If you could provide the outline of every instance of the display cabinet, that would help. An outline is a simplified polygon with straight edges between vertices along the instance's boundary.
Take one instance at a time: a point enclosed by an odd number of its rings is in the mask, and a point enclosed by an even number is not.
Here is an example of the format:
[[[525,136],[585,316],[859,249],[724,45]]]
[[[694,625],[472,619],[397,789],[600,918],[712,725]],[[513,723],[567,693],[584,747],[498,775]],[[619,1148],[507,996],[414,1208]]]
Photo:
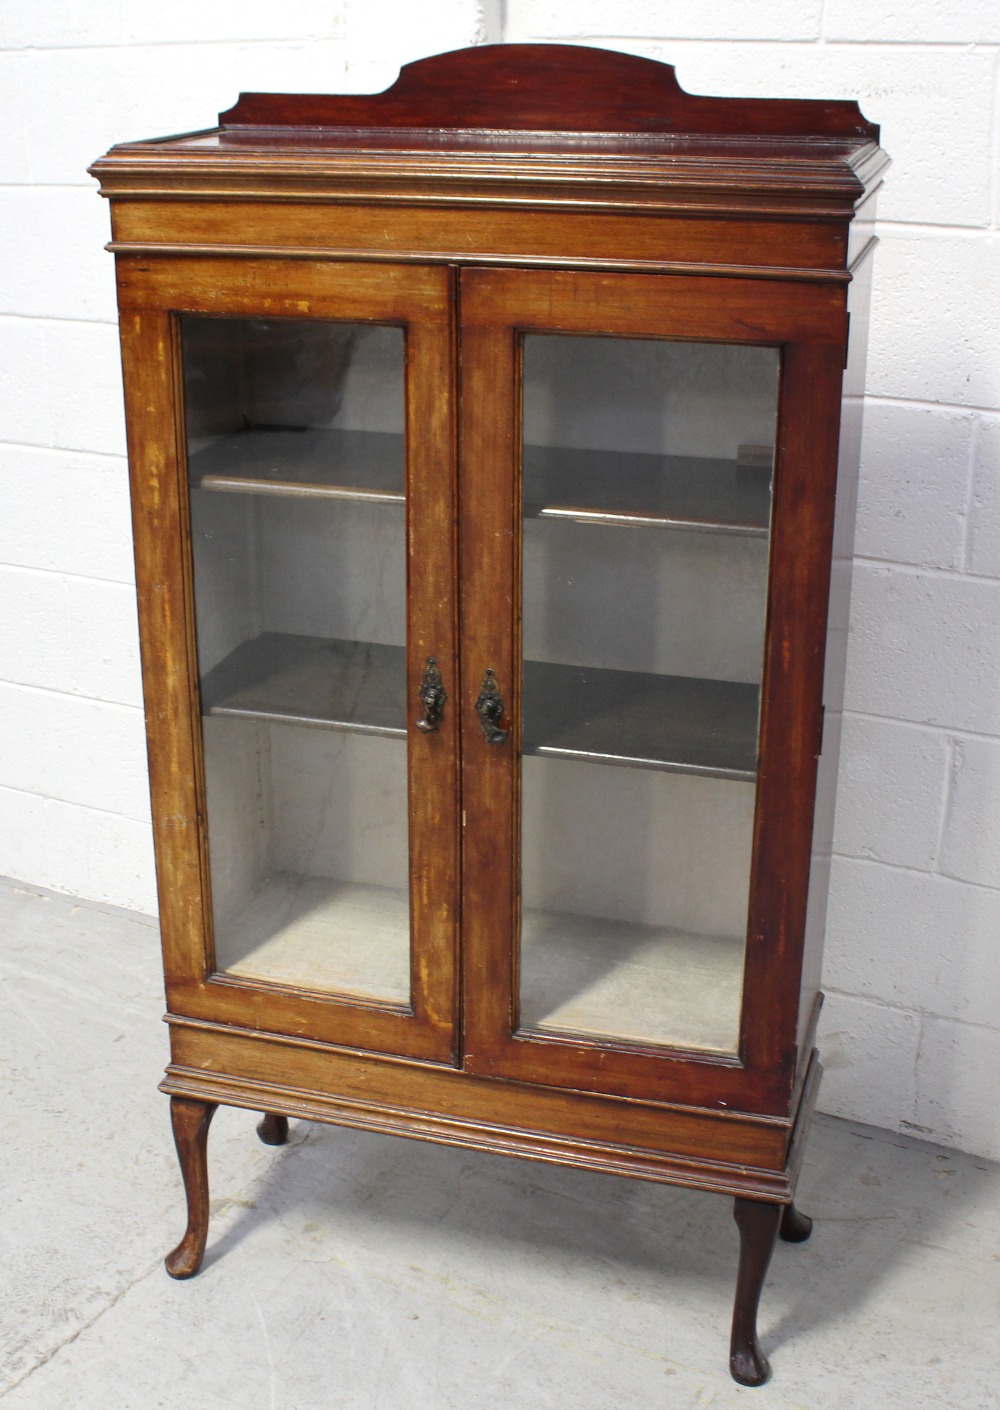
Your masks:
[[[472,49],[410,64],[388,92],[368,97],[246,95],[208,132],[118,146],[92,168],[113,205],[141,632],[171,1057],[165,1080],[188,1201],[188,1231],[166,1264],[176,1278],[197,1272],[207,1237],[206,1132],[219,1102],[262,1111],[261,1138],[280,1144],[290,1117],[327,1121],[712,1190],[734,1197],[741,1242],[730,1364],[746,1385],[766,1378],[755,1313],[774,1240],[809,1234],[792,1198],[819,1076],[814,1041],[849,585],[861,381],[875,193],[885,162],[874,128],[851,102],[728,100],[686,95],[666,64],[582,47],[512,45]]]

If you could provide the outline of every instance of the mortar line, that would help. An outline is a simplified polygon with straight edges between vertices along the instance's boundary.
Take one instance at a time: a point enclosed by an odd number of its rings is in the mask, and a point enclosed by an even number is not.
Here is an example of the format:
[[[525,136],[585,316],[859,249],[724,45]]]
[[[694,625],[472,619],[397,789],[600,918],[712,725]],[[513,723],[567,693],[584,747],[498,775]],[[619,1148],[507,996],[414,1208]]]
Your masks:
[[[16,311],[0,311],[0,320],[5,320],[34,323],[55,323],[81,325],[86,327],[103,326],[116,329],[118,321],[116,316],[99,318],[75,317],[70,317],[40,313],[20,313]]]
[[[990,1034],[996,1034],[997,1028],[989,1024],[939,1013],[931,1009],[923,1007],[908,1008],[868,993],[853,991],[829,984],[822,985],[825,994],[856,1000],[903,1014],[912,1014],[917,1018],[919,1025],[918,1051],[923,1038],[923,1020],[930,1019],[935,1021],[959,1024],[966,1027]]]
[[[127,454],[124,449],[120,452],[73,447],[55,446],[48,443],[17,441],[4,439],[0,439],[0,452],[6,449],[32,451],[41,454],[53,454],[69,456],[86,455],[119,462],[123,472],[127,470]]]
[[[42,694],[46,696],[58,696],[70,701],[81,701],[98,704],[113,709],[123,710],[142,717],[144,709],[143,703],[115,700],[110,700],[105,697],[67,691],[54,687],[0,678],[0,688],[9,687],[13,689]]]
[[[81,803],[56,797],[51,794],[39,792],[7,783],[0,783],[0,792],[18,794],[24,797],[36,798],[62,806],[77,809],[83,812],[98,814],[102,816],[116,819],[147,828],[150,826],[148,813],[146,818],[138,818],[130,814],[113,811],[95,804]]]
[[[994,70],[990,176],[990,200],[991,222],[994,229],[1000,224],[1000,176],[998,176],[998,164],[1000,164],[1000,50],[994,56]]]
[[[961,550],[962,571],[966,576],[981,578],[982,574],[975,574],[971,565],[971,557],[973,546],[972,520],[974,511],[975,484],[982,424],[980,418],[974,418],[972,423],[970,441]]]
[[[907,577],[918,577],[926,579],[988,583],[1000,586],[1000,581],[994,575],[968,572],[962,568],[947,568],[936,565],[927,565],[891,559],[876,558],[868,555],[856,554],[853,559],[854,564],[870,568],[895,572]]]
[[[877,221],[877,228],[880,235],[889,232],[916,233],[934,236],[945,235],[949,237],[955,236],[964,239],[992,238],[996,233],[991,223],[983,225],[940,223],[928,221],[916,221],[885,219],[880,217]]]
[[[915,397],[895,396],[871,392],[867,392],[861,397],[845,397],[846,402],[855,403],[862,401],[867,404],[891,406],[900,406],[935,412],[950,411],[961,414],[985,416],[1000,416],[1000,406],[973,403],[941,402]]]
[[[533,33],[505,42],[560,43],[583,45],[603,44],[630,45],[649,44],[683,44],[702,50],[716,46],[800,47],[806,48],[820,43],[849,50],[886,48],[901,50],[909,49],[954,51],[974,49],[979,52],[993,53],[1000,52],[1000,41],[966,38],[953,40],[941,39],[903,39],[881,38],[859,39],[821,34],[761,37],[757,36],[650,34],[622,34],[615,32],[590,31],[586,34],[553,32],[542,35]]]
[[[34,565],[21,563],[9,563],[5,560],[0,560],[0,573],[7,571],[34,574],[123,587],[131,591],[132,596],[136,595],[134,579],[105,578],[94,574],[75,572],[59,568],[38,567]]]
[[[1000,738],[1000,731],[978,730],[952,724],[948,725],[909,719],[867,711],[846,708],[842,712],[844,718],[854,718],[866,721],[896,725],[902,728],[951,737],[978,739],[995,742]]]
[[[934,874],[942,875],[942,859],[946,836],[951,817],[954,787],[954,778],[961,746],[952,735],[947,742],[947,763],[941,793],[938,830],[934,854]]]
[[[1000,890],[985,883],[969,880],[943,872],[884,861],[863,855],[837,851],[830,853],[832,859],[868,866],[882,868],[905,875],[914,876],[984,892],[995,897],[1000,897]]]
[[[104,41],[87,44],[7,46],[0,49],[0,55],[31,56],[80,53],[92,54],[101,51],[113,54],[145,49],[200,49],[210,47],[266,47],[270,50],[294,50],[318,43],[343,43],[338,37],[315,34],[289,36],[285,34],[267,37],[231,37],[170,40],[122,40],[114,42]]]

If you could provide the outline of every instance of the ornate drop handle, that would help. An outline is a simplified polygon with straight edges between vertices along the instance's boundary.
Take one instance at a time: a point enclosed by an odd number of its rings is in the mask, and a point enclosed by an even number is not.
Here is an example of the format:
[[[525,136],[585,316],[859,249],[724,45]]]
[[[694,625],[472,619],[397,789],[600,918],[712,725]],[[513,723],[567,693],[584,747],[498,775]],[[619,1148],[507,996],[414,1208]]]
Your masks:
[[[498,727],[504,712],[504,705],[493,669],[489,667],[485,672],[479,695],[475,703],[475,708],[480,720],[485,740],[488,744],[499,745],[507,739],[508,732]]]
[[[424,733],[436,732],[442,719],[445,702],[448,697],[443,685],[442,675],[435,657],[428,657],[422,677],[419,692],[419,696],[424,712],[423,717],[416,721],[417,728]]]

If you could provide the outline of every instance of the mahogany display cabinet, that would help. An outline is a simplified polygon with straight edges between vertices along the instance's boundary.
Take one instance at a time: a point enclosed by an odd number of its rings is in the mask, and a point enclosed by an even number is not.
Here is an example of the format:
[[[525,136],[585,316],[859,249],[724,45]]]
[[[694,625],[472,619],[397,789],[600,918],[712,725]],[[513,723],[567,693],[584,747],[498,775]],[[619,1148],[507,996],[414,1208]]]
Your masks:
[[[219,1102],[262,1111],[261,1138],[280,1144],[294,1116],[705,1189],[734,1197],[741,1244],[730,1363],[737,1381],[757,1385],[769,1374],[756,1334],[757,1303],[775,1238],[809,1234],[792,1198],[820,1073],[814,1043],[844,660],[874,197],[887,159],[855,103],[688,96],[667,64],[583,47],[510,45],[469,49],[408,65],[378,96],[243,95],[211,131],[117,146],[92,168],[110,202],[117,269],[149,754],[171,1054],[165,1080],[188,1201],[188,1232],[166,1263],[175,1278],[196,1273],[207,1241],[207,1127]]]

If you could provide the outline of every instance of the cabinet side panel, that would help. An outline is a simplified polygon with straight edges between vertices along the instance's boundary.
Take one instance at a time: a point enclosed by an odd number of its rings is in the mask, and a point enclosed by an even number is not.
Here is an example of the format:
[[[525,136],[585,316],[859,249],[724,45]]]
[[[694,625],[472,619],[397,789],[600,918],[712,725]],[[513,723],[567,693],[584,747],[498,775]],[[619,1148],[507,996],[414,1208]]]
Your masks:
[[[824,672],[825,720],[818,770],[809,897],[804,955],[802,1005],[799,1022],[799,1045],[805,1044],[810,1015],[820,991],[822,954],[826,923],[846,669],[853,558],[857,504],[870,293],[873,263],[870,249],[855,271],[848,298],[851,321],[850,351],[844,379],[827,646]]]
[[[185,593],[186,532],[180,506],[177,434],[180,414],[176,384],[177,358],[171,319],[168,313],[121,311],[121,337],[150,782],[163,949],[168,996],[173,981],[203,978],[207,965],[197,793],[196,709],[189,658],[188,604]]]
[[[764,677],[753,878],[744,991],[744,1056],[749,1067],[781,1073],[787,1100],[791,1098],[801,1003],[800,989],[822,700],[822,677],[833,530],[843,349],[814,343],[785,348],[776,481],[768,629]]]

